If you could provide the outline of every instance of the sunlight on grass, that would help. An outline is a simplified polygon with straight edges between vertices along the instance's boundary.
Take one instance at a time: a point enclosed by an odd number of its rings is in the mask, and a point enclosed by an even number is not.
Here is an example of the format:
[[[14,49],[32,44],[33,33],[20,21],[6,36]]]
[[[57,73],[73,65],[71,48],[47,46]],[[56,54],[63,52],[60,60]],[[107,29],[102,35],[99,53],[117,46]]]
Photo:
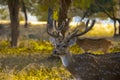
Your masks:
[[[14,71],[15,70],[11,70],[8,72],[7,70],[3,72],[0,72],[0,80],[58,80],[69,79],[71,76],[69,72],[67,71],[62,67],[47,67],[43,65],[38,68],[40,69],[36,69],[36,67],[32,68],[31,68],[28,70],[22,70],[18,72]]]
[[[46,41],[40,41],[28,40],[24,41],[26,40],[22,41],[20,41],[19,44],[20,45],[16,48],[10,48],[10,43],[7,41],[1,41],[0,44],[0,54],[18,54],[16,55],[20,54],[24,53],[22,54],[29,53],[33,53],[31,54],[35,53],[39,53],[37,52],[42,53],[51,53],[53,48],[52,44],[50,42]],[[71,47],[70,50],[72,53],[83,53],[82,49],[78,46],[76,45],[75,45]],[[115,51],[119,50],[119,46],[120,44],[118,44],[118,46],[113,48],[111,51]],[[95,52],[98,53],[100,52]]]
[[[6,41],[4,41],[0,42],[0,51],[1,49],[0,53],[5,54],[15,54],[28,53],[28,52],[33,53],[38,52],[42,53],[43,52],[50,53],[51,52],[53,47],[52,46],[49,42],[45,41],[38,41],[28,40],[30,41],[27,40],[25,41],[21,41],[19,42],[19,46],[16,48],[10,48],[10,43]]]
[[[34,63],[36,64],[30,64],[29,66],[29,64],[22,69],[21,70],[17,70],[16,67],[22,65],[22,64],[25,65],[26,62],[31,62],[30,59],[33,59],[28,57],[27,61],[23,62],[18,65],[16,63],[16,66],[11,69],[6,65],[4,64],[6,63],[0,63],[0,80],[60,80],[72,78],[69,72],[64,68],[63,67],[59,61],[55,61],[54,63],[52,62],[54,61],[48,61],[50,60],[47,61],[45,60],[39,63],[40,64]],[[28,40],[30,41],[26,40],[28,41],[23,41],[19,42],[19,46],[16,48],[11,48],[9,47],[9,43],[8,41],[4,41],[0,42],[0,52],[1,58],[7,58],[7,55],[9,58],[12,54],[13,56],[13,58],[18,57],[19,59],[19,56],[24,55],[30,54],[34,54],[38,53],[42,55],[38,58],[41,58],[38,60],[41,60],[45,58],[44,56],[50,55],[53,48],[51,44],[49,42],[45,41],[40,41]],[[14,62],[17,61],[16,59],[13,59],[14,61],[13,63],[7,63],[10,65],[14,65]],[[46,61],[45,63],[43,62]],[[30,55],[32,56],[34,55]],[[21,57],[20,59],[22,59]],[[51,64],[55,64],[53,65]]]
[[[93,38],[102,37],[109,37],[113,36],[114,32],[114,26],[111,24],[105,24],[95,23],[94,27],[93,25],[92,31],[91,29],[89,32],[84,35],[84,37],[95,37]],[[71,23],[70,26],[71,26],[71,30],[77,27],[79,30],[80,28],[80,31],[85,29],[85,23],[78,23],[80,24],[76,23],[78,24]]]
[[[5,60],[5,62],[3,61],[0,64],[0,80],[68,80],[73,79],[73,78],[69,72],[64,68],[63,67],[61,62],[57,60],[52,60],[46,59],[47,57],[45,56],[50,56],[50,55],[52,51],[53,47],[50,42],[46,41],[41,41],[29,40],[19,41],[19,46],[16,48],[10,48],[10,43],[7,41],[0,41],[0,59],[3,60]],[[70,47],[70,51],[75,54],[80,54],[84,52],[76,45],[72,45],[74,46]],[[110,51],[113,52],[120,51],[120,44],[117,44],[119,45],[115,47]],[[100,52],[96,52],[93,54],[101,54]],[[37,55],[34,57],[33,57],[35,53],[39,54],[39,56]],[[10,66],[13,66],[11,69]],[[17,69],[17,68],[21,68],[22,69]],[[22,55],[26,55],[26,57],[24,56]],[[37,63],[34,63],[35,62]]]
[[[27,29],[22,28],[21,33],[23,33],[22,38],[23,36],[22,40],[19,41],[19,46],[16,48],[12,48],[10,47],[10,43],[9,41],[1,40],[0,43],[0,80],[68,80],[72,79],[73,80],[73,78],[69,72],[63,67],[61,61],[56,59],[49,59],[47,58],[51,55],[53,47],[49,41],[44,41],[38,38],[38,37],[43,38],[42,37],[44,33],[42,31],[46,31],[45,29],[46,22],[29,22],[29,25],[33,26]],[[114,30],[114,29],[113,25],[109,24],[106,25],[104,24],[95,23],[95,24],[92,30],[85,34],[83,37],[92,37],[96,38],[101,37],[109,37],[113,36]],[[71,47],[70,48],[70,52],[73,54],[79,54],[83,53],[83,51],[80,47],[75,44]],[[110,49],[110,52],[119,52],[120,50],[120,43],[118,43],[116,47],[115,45],[114,48]],[[76,26],[81,24],[77,24],[71,23],[70,25],[72,26],[70,31],[72,31],[73,28],[74,30]],[[83,26],[86,24],[82,23],[81,23],[82,25],[78,27],[81,30],[79,31],[83,31],[85,27]],[[91,52],[94,54],[103,54],[103,52],[95,51],[97,52]],[[7,24],[10,22],[8,21],[0,21],[0,23]],[[27,39],[24,39],[24,35],[26,38],[26,34],[29,34]],[[44,36],[47,37],[45,40],[48,40],[48,34]],[[36,34],[30,36],[30,34],[32,34],[36,32]],[[38,26],[36,31],[35,27],[34,26]],[[29,29],[30,29],[30,31],[29,32],[25,32]],[[24,22],[20,22],[20,24],[24,24]],[[38,35],[37,39],[34,35]],[[38,28],[39,26],[42,28]],[[33,40],[33,38],[35,38],[35,40]],[[42,36],[39,35],[41,34],[42,34]],[[38,29],[38,34],[37,32]],[[42,23],[42,27],[41,25]],[[41,30],[41,32],[39,31]],[[31,37],[32,39],[30,39]],[[33,33],[30,33],[31,32]]]
[[[109,24],[105,25],[101,24],[95,24],[92,30],[85,35],[85,36],[94,37],[92,36],[99,37],[109,37],[113,36],[114,32],[114,27],[113,26]]]

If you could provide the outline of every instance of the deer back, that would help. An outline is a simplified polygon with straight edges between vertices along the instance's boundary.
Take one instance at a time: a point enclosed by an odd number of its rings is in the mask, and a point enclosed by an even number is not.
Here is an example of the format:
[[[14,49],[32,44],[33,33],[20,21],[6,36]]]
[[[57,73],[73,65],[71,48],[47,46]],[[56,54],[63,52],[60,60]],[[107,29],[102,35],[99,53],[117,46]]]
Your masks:
[[[90,39],[86,38],[82,39],[78,38],[76,42],[78,46],[79,46],[84,50],[86,51],[84,52],[91,51],[101,51],[105,53],[109,52],[108,51],[112,46],[113,45],[112,42],[106,39]]]

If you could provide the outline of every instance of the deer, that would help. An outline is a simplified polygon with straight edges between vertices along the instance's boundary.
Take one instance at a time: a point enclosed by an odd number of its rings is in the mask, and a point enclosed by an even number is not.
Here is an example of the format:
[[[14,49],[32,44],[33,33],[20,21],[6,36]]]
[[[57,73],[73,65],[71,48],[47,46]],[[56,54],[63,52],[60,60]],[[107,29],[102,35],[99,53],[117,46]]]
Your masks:
[[[68,48],[74,44],[75,44],[76,40],[78,36],[81,36],[88,32],[88,31],[92,29],[93,25],[95,24],[95,20],[92,20],[91,24],[89,26],[89,20],[87,20],[86,25],[86,29],[80,33],[78,29],[74,29],[73,32],[69,33],[69,31],[66,35],[62,35],[61,30],[65,27],[65,23],[67,22],[62,21],[64,22],[60,25],[62,26],[56,27],[56,25],[54,21],[53,22],[53,26],[55,30],[51,31],[49,27],[51,27],[48,22],[47,28],[47,32],[50,37],[50,41],[54,47],[52,54],[56,56],[59,56],[61,60],[63,65],[71,74],[75,79],[76,80],[120,80],[120,52],[116,52],[111,54],[101,54],[97,55],[90,53],[85,52],[84,54],[78,54],[74,55],[70,52],[70,48]]]
[[[92,52],[99,51],[105,53],[109,53],[109,50],[113,47],[113,43],[111,41],[104,38],[96,39],[89,38],[85,38],[81,39],[82,38],[77,38],[76,43],[84,52]]]
[[[113,42],[108,39],[104,37],[105,38],[101,37],[97,38],[96,37],[92,37],[80,36],[82,37],[78,37],[76,41],[76,44],[81,48],[83,52],[94,52],[99,51],[103,53],[109,53],[109,50],[113,48],[114,46],[114,44],[112,43]],[[82,30],[86,28],[88,26],[85,26],[85,22],[80,22],[80,24],[76,27],[79,27],[79,30]]]

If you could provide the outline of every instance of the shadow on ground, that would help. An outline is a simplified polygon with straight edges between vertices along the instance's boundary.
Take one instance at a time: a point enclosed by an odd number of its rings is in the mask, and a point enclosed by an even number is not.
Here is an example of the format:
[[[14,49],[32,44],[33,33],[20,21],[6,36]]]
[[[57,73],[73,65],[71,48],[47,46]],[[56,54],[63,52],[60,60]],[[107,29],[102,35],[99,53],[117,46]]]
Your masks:
[[[24,69],[28,67],[30,68],[31,67],[35,67],[36,69],[40,67],[42,65],[44,65],[49,67],[52,66],[50,67],[58,65],[56,64],[61,62],[60,61],[59,58],[50,57],[50,55],[44,55],[44,52],[43,55],[38,53],[35,54],[21,55],[2,55],[0,58],[0,67],[2,70],[5,69],[13,70],[14,69],[19,71],[20,70]]]

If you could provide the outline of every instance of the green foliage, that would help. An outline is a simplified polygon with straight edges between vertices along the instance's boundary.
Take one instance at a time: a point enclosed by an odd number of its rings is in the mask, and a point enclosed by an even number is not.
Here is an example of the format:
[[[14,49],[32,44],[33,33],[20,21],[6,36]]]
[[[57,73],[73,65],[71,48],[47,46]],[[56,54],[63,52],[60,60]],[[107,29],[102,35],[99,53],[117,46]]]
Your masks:
[[[90,5],[95,1],[93,0],[74,0],[73,2],[73,6],[74,6],[81,9],[86,9],[90,7]]]
[[[77,45],[73,45],[70,49],[72,53],[76,54],[80,54],[83,53],[82,49],[78,46]]]
[[[6,5],[7,4],[7,0],[0,0],[0,5]]]
[[[16,48],[12,48],[10,47],[10,43],[7,41],[1,41],[0,44],[0,54],[16,54],[17,55],[24,54],[27,53],[25,54],[30,53],[39,53],[37,52],[42,53],[51,53],[53,49],[53,46],[51,45],[52,44],[47,41],[39,41],[29,40],[25,40],[27,41],[23,41],[19,42],[19,46]],[[75,44],[75,46],[74,44],[71,48],[70,46],[70,51],[75,54],[77,54],[75,53],[79,54],[83,53],[83,51],[80,47]],[[112,48],[110,52],[116,52],[120,51],[120,46],[119,48],[120,44],[118,42],[118,45]],[[101,54],[101,52],[95,52],[95,54]]]
[[[3,61],[0,65],[0,80],[66,80],[73,79],[71,75],[66,69],[61,66],[61,62],[60,62],[57,60],[47,60],[45,56],[49,56],[49,55],[54,47],[47,41],[39,41],[31,40],[28,40],[24,41],[20,41],[19,43],[19,47],[15,48],[10,48],[10,43],[7,41],[0,41],[0,55],[1,55],[0,59],[4,60],[6,61],[5,62]],[[70,47],[71,52],[76,54],[82,53],[82,50],[76,45],[72,45],[74,46]],[[11,69],[6,65],[4,64],[6,64],[7,60],[6,60],[8,58],[9,60],[8,61],[10,62],[10,56],[13,55],[12,60],[13,62],[11,63],[7,63],[7,64],[12,65],[16,65],[13,63],[18,60],[18,61],[15,68],[15,66]],[[118,42],[118,46],[113,48],[111,51],[111,52],[120,51],[120,45]],[[22,64],[20,59],[24,59],[24,58],[18,58],[21,57],[19,56],[24,57],[22,54],[27,54],[31,54],[32,58],[28,55],[29,56],[25,57],[25,62],[22,60]],[[17,69],[16,67],[20,66],[22,65],[25,66],[21,69],[19,70],[15,70]],[[33,55],[34,53],[39,53],[40,55],[41,56],[33,57]],[[99,54],[99,52],[96,52],[96,54]],[[37,62],[37,60],[35,60],[38,59],[39,62]],[[4,59],[5,56],[6,58],[7,57],[6,59]],[[4,56],[3,58],[2,56],[4,55]],[[26,66],[24,65],[27,64]],[[35,59],[33,58],[37,58]],[[27,58],[29,59],[26,59]]]
[[[20,42],[18,47],[16,48],[11,48],[10,47],[9,48],[10,44],[8,41],[4,41],[0,42],[0,51],[1,49],[0,53],[5,54],[16,54],[29,53],[34,53],[38,52],[43,53],[43,52],[50,53],[52,51],[52,47],[50,43],[46,41],[35,41],[29,40],[31,41],[25,41],[21,42],[23,41]]]
[[[11,63],[6,63],[10,65],[15,65],[16,62],[16,66],[11,69],[10,70],[4,61],[0,64],[0,79],[1,80],[45,80],[47,79],[52,80],[56,80],[71,79],[71,75],[70,74],[66,69],[62,67],[60,62],[55,60],[47,60],[45,56],[49,56],[51,52],[53,47],[52,46],[48,41],[36,41],[31,40],[27,41],[22,41],[19,43],[19,47],[15,48],[10,48],[9,46],[9,42],[7,41],[1,41],[0,44],[0,55],[5,56],[1,59],[4,59],[4,57],[8,57],[9,61],[8,59],[9,62],[11,58],[9,57],[13,55],[15,57],[13,58],[12,56],[12,60],[15,60]],[[37,61],[34,61],[36,57],[34,57],[30,58],[29,56],[30,54],[32,56],[37,53],[41,54],[37,58],[39,62],[40,63],[35,63]],[[21,60],[18,59],[24,59],[24,58],[20,58],[21,57],[19,56],[24,57],[24,55],[28,55],[27,54],[29,55],[27,57],[25,57],[25,61],[21,63]],[[21,65],[25,67],[19,70],[20,71],[16,70],[17,68],[15,67],[19,67],[21,66]],[[25,64],[28,64],[26,67]],[[33,63],[35,64],[31,63],[31,62],[35,62]],[[2,66],[1,65],[4,65],[4,67]],[[26,59],[27,58],[29,58],[27,59]],[[45,60],[42,60],[43,59]]]
[[[109,15],[112,15],[115,10],[114,7],[116,5],[114,1],[115,0],[95,0],[95,2],[91,4],[89,8],[88,7],[89,11],[89,15],[91,15],[95,13],[98,13],[96,15],[98,16],[95,16],[100,18],[103,17],[101,18],[105,17],[104,18],[109,17],[105,15],[107,14],[104,13],[105,10]],[[105,14],[100,14],[103,13]],[[103,16],[103,15],[104,15],[104,16]]]
[[[111,52],[120,52],[120,42],[116,45],[118,46],[113,47],[110,51]]]
[[[47,20],[48,10],[49,6],[50,7],[56,11],[58,9],[59,3],[58,5],[58,0],[44,0],[30,1],[26,0],[26,5],[30,13],[31,13],[36,16],[37,16],[38,20]],[[29,8],[29,6],[30,6],[30,7]]]
[[[5,49],[9,47],[10,45],[11,44],[7,41],[4,40],[0,41],[0,49]]]
[[[54,20],[58,20],[58,11],[54,11],[53,14],[53,18]]]
[[[0,18],[1,20],[5,20],[9,18],[9,16],[8,18],[9,14],[8,10],[6,6],[2,6],[4,7],[0,7]]]
[[[7,41],[1,41],[0,44],[0,51],[1,49],[0,53],[5,54],[17,54],[18,55],[24,53],[38,53],[36,52],[43,53],[50,53],[52,51],[53,47],[48,41],[40,41],[28,40],[30,41],[26,40],[28,41],[23,41],[19,42],[19,46],[16,48],[10,48],[10,43]],[[82,52],[80,48],[78,46],[74,45],[75,46],[72,46],[70,50],[74,53],[81,53]]]

